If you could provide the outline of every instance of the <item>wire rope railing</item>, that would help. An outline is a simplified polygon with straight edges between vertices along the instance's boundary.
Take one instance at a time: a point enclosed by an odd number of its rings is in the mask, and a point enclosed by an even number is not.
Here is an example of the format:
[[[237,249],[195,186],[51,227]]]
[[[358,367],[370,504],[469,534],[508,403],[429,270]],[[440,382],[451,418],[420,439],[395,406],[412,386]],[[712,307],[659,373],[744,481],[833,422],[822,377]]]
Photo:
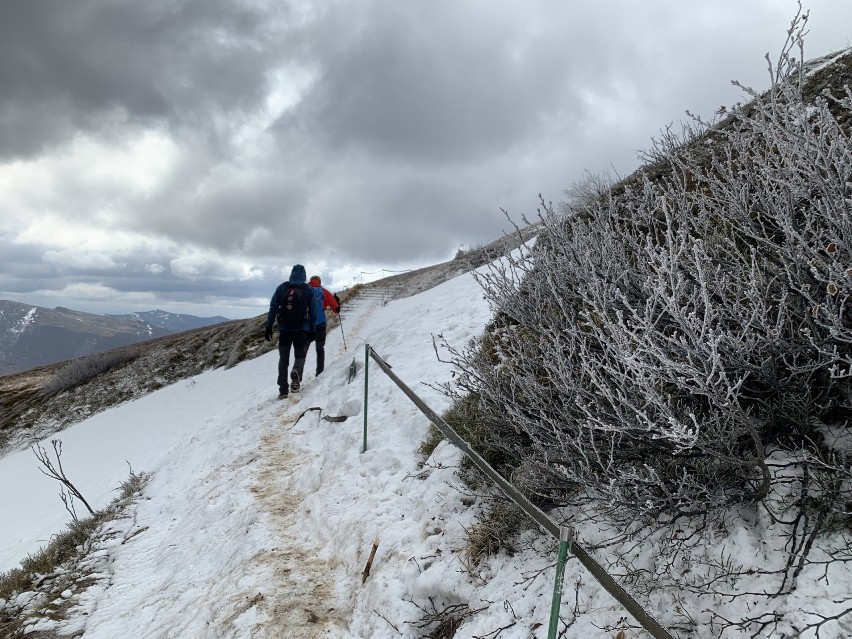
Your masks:
[[[493,468],[450,426],[421,398],[394,373],[389,365],[369,344],[365,344],[364,387],[364,412],[362,453],[368,449],[368,404],[369,360],[373,359],[379,367],[421,411],[449,441],[462,451],[475,466],[495,483],[500,490],[510,499],[531,519],[559,542],[549,625],[548,639],[556,639],[563,587],[564,569],[568,554],[573,554],[607,592],[616,599],[635,620],[656,639],[674,639],[673,635],[664,627],[611,576],[584,547],[575,540],[573,527],[563,526],[554,521]]]

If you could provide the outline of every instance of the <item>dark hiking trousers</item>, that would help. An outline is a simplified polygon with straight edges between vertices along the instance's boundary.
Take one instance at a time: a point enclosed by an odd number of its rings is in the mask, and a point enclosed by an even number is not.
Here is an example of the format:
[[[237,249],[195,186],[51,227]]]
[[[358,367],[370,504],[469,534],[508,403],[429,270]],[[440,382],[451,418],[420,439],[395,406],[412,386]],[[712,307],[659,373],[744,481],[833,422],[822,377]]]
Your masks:
[[[289,378],[288,373],[290,348],[293,347],[294,353],[294,363],[293,370],[297,371],[300,381],[303,377],[303,373],[308,347],[308,335],[306,331],[279,331],[279,353],[278,376],[277,381],[280,392],[285,393],[289,391]]]
[[[327,324],[318,324],[316,327],[316,331],[313,335],[316,346],[316,375],[318,376],[324,370],[325,350],[325,345],[327,334]]]

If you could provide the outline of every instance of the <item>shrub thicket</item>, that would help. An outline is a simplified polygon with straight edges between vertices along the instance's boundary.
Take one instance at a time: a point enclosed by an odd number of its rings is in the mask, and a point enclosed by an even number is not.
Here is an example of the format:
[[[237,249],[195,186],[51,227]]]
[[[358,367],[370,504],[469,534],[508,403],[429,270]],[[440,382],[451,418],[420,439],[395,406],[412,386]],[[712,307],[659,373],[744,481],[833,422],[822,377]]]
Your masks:
[[[139,352],[134,349],[117,349],[117,350],[101,353],[75,359],[58,369],[41,389],[43,396],[50,397],[84,384],[101,374],[113,368],[127,363],[139,357]]]
[[[618,518],[668,520],[764,499],[781,480],[798,482],[799,508],[817,510],[823,519],[842,517],[849,495],[850,466],[842,447],[852,406],[852,143],[843,125],[852,115],[852,92],[805,101],[801,38],[794,33],[772,71],[771,90],[732,112],[712,130],[713,145],[691,128],[684,139],[667,134],[654,145],[655,170],[607,190],[589,184],[558,210],[544,204],[539,212],[541,230],[534,248],[499,263],[478,278],[498,318],[479,344],[454,355],[461,372],[457,393],[475,393],[486,428],[481,448],[512,460],[514,479],[546,505],[593,502]]]

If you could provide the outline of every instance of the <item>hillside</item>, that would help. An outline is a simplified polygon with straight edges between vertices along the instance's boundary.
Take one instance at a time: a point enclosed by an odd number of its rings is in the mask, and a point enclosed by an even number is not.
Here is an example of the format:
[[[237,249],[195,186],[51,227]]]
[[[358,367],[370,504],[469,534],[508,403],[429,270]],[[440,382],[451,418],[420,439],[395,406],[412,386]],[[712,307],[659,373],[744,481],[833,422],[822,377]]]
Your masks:
[[[0,583],[0,635],[103,639],[120,636],[243,639],[342,639],[418,637],[440,625],[445,606],[466,612],[482,633],[506,623],[505,597],[460,570],[455,550],[463,541],[464,527],[475,524],[475,513],[463,493],[451,488],[458,460],[450,446],[425,467],[417,450],[429,423],[375,366],[370,370],[369,446],[363,455],[364,345],[368,341],[439,411],[448,404],[438,391],[421,384],[449,381],[450,368],[436,359],[430,333],[439,326],[448,338],[461,344],[481,330],[490,315],[471,275],[463,274],[416,295],[384,303],[378,297],[352,301],[343,319],[347,346],[340,328],[330,330],[325,371],[318,379],[309,374],[300,394],[277,402],[275,352],[206,372],[103,411],[61,432],[64,468],[96,509],[106,506],[131,470],[150,475],[139,498],[92,530],[83,555],[54,570],[41,565],[38,582],[10,595]],[[0,481],[28,485],[27,494],[5,491],[0,497],[0,570],[53,534],[67,518],[52,482],[38,473],[31,451],[23,450],[0,459]],[[547,617],[549,579],[510,596],[522,628],[531,629]],[[380,538],[369,578],[362,577],[372,542]],[[550,558],[510,560],[545,570]],[[495,599],[491,612],[473,615],[484,603],[482,597]],[[463,319],[453,302],[466,299]],[[344,422],[325,422],[324,416],[345,416]],[[430,605],[438,608],[438,620],[431,620]],[[356,378],[349,382],[353,358]]]
[[[51,435],[102,410],[143,396],[157,389],[208,370],[222,367],[229,368],[242,361],[262,355],[275,347],[262,339],[266,310],[254,318],[232,321],[153,338],[96,355],[39,367],[19,373],[0,377],[0,455]],[[354,287],[340,292],[343,308],[341,315],[344,326],[354,307],[378,299],[384,302],[409,296],[429,289],[504,254],[534,232],[532,227],[466,252],[449,261]],[[84,381],[57,394],[45,394],[45,390],[55,378],[76,380],[82,370]],[[337,326],[333,316],[329,321],[330,327]]]
[[[558,521],[583,531],[583,538],[614,553],[624,582],[652,596],[662,590],[700,598],[705,603],[681,608],[676,594],[670,603],[684,616],[678,627],[690,636],[850,636],[850,598],[838,593],[828,615],[796,600],[803,590],[844,579],[849,567],[852,433],[852,210],[851,51],[844,51],[807,65],[799,59],[800,33],[794,31],[772,69],[771,88],[730,109],[720,123],[695,122],[681,134],[668,131],[651,148],[648,165],[617,185],[589,179],[556,207],[543,206],[539,234],[529,254],[515,256],[479,277],[496,317],[478,343],[457,353],[455,424],[472,446]],[[731,608],[748,601],[749,614],[733,615],[719,607],[724,600]],[[666,560],[648,561],[645,545],[657,546]],[[726,555],[750,546],[759,559]],[[499,524],[503,512],[495,506],[489,520]]]

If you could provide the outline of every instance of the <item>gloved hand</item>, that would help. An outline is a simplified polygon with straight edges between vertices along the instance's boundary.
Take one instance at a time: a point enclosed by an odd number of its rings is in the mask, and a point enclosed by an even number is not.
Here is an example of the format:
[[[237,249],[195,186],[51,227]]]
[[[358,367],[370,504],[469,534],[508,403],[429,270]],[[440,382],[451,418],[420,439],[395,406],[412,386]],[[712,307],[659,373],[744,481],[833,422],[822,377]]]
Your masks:
[[[267,342],[272,340],[272,328],[267,326],[265,329],[264,338]]]
[[[338,306],[338,313],[340,312],[341,304],[340,299],[336,293],[334,293],[333,296]]]

